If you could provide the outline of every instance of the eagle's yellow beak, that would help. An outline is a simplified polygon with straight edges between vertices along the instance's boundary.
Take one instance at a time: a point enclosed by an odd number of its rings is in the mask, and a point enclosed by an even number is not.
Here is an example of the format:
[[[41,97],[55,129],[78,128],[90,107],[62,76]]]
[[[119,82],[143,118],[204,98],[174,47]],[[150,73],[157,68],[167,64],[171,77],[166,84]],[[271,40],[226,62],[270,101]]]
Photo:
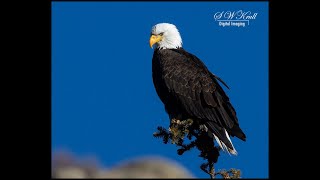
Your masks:
[[[152,35],[150,38],[150,47],[152,48],[154,44],[162,40],[162,36],[158,35]]]

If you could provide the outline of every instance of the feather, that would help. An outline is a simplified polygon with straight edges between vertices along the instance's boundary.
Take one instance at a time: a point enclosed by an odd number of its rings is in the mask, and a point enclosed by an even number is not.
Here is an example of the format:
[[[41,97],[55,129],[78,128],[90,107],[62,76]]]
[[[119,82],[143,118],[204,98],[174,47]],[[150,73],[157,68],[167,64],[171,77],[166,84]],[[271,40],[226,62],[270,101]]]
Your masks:
[[[219,138],[213,133],[212,133],[216,141],[223,151],[224,151],[224,148],[221,143]]]
[[[230,89],[226,83],[220,78],[217,76],[213,74],[212,74],[214,78],[216,78],[218,80],[225,86],[229,89]]]
[[[225,130],[225,133],[232,146],[232,149],[230,149],[230,153],[234,155],[237,155],[237,152],[233,145],[231,140],[226,130],[227,129],[223,129]],[[229,150],[229,149],[228,148],[228,150]]]

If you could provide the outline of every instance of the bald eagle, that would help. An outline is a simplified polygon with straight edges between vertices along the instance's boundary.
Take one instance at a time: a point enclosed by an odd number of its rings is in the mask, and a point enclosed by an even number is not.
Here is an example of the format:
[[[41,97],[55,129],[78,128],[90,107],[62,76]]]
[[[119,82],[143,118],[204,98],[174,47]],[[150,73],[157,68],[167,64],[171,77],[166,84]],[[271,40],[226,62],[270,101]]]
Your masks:
[[[229,89],[229,87],[218,77],[209,71],[202,61],[194,55],[186,51],[182,47],[182,40],[179,32],[175,25],[167,23],[159,23],[152,27],[150,41],[150,47],[155,46],[152,62],[152,76],[154,85],[157,93],[164,105],[170,119],[192,119],[204,125],[207,130],[214,138],[222,149],[236,156],[237,152],[233,145],[229,135],[235,136],[244,141],[246,140],[246,136],[240,128],[236,113],[228,97],[218,82],[219,81]]]

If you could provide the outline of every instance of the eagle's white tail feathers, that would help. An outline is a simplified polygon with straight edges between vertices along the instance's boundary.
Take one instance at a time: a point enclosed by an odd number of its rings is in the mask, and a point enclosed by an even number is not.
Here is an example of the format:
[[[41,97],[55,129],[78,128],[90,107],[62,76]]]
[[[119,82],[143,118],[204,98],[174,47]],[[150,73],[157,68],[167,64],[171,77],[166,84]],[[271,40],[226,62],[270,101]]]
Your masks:
[[[211,134],[213,134],[216,141],[218,143],[222,150],[224,150],[224,149],[218,137],[213,133]]]
[[[232,142],[226,130],[227,129],[223,129],[225,130],[225,133],[232,146],[233,150],[230,149],[230,153],[234,155],[237,155],[237,152],[233,144],[232,143]]]
[[[230,155],[229,148],[221,141],[222,144],[229,155]]]
[[[225,131],[226,135],[231,144],[233,148],[233,150],[227,147],[214,133],[212,133],[216,141],[219,145],[224,152],[226,150],[230,156],[230,152],[232,155],[237,155],[237,152],[233,145],[231,140],[226,130]]]

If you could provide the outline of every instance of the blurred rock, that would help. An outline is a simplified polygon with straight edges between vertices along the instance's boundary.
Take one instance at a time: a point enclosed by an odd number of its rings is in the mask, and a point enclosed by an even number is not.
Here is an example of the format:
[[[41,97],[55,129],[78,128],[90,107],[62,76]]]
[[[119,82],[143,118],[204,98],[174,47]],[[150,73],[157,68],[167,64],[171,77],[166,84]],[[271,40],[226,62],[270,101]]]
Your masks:
[[[113,168],[108,171],[102,171],[97,174],[96,178],[192,178],[192,176],[186,169],[174,162],[164,158],[156,157],[144,157],[141,158],[125,162],[121,165],[117,166]]]
[[[91,177],[99,171],[99,164],[97,160],[93,157],[89,158],[76,158],[70,153],[66,151],[61,151],[54,153],[52,160],[52,171],[51,169],[52,178],[89,178]]]
[[[67,167],[63,168],[60,168],[56,169],[54,175],[55,177],[52,178],[88,178],[87,174],[86,173],[83,169],[75,167]]]
[[[75,159],[71,154],[65,153],[55,154],[52,161],[52,178],[195,178],[186,169],[177,163],[171,160],[162,157],[154,156],[136,158],[131,160],[124,161],[113,167],[109,169],[103,168],[98,166],[97,163],[92,163],[95,161],[80,161]]]

